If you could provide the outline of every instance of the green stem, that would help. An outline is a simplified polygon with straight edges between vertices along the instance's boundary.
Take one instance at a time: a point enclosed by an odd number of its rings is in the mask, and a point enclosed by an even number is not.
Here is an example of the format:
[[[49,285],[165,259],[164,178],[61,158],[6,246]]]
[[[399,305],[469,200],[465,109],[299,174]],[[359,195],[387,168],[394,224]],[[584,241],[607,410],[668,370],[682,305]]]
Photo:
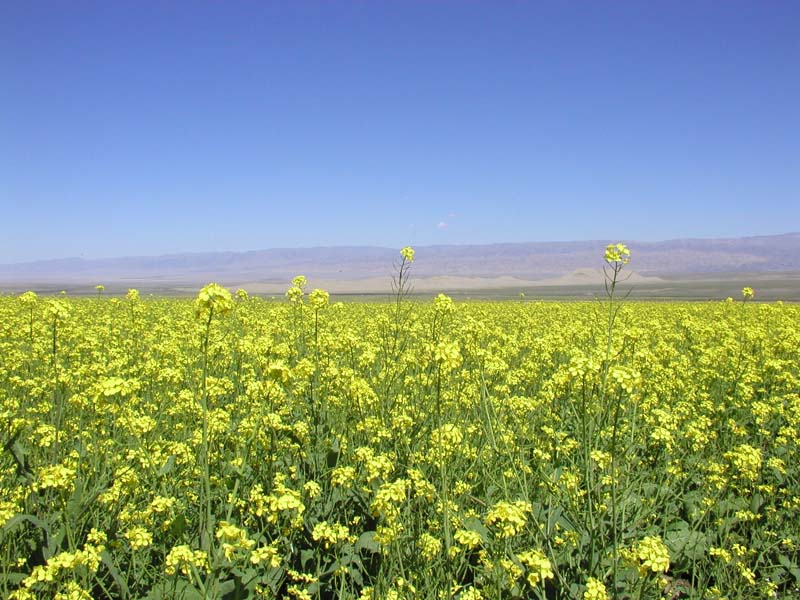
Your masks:
[[[202,424],[201,466],[203,470],[203,478],[201,491],[203,496],[204,512],[201,529],[201,550],[209,552],[211,539],[212,521],[210,480],[210,471],[208,457],[208,403],[207,386],[208,364],[208,348],[211,322],[213,317],[213,306],[211,306],[206,324],[203,345],[203,361],[201,406],[203,415]]]

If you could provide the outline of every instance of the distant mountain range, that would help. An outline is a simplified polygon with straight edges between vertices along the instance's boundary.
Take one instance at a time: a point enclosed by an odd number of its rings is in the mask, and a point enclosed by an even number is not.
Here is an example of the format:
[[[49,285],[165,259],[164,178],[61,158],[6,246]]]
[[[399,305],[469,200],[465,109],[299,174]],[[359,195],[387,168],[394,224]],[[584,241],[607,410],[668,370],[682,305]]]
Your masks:
[[[92,259],[73,258],[0,265],[0,283],[5,285],[31,283],[95,284],[134,283],[157,286],[190,285],[212,281],[235,285],[246,282],[284,286],[296,274],[329,282],[386,279],[399,259],[398,249],[381,247],[318,247],[291,249],[271,249],[243,252],[190,253],[159,256]],[[604,249],[609,240],[538,243],[508,243],[485,245],[445,245],[417,247],[413,271],[415,278],[440,278],[487,280],[513,278],[530,282],[552,280],[568,285],[568,278],[576,274],[581,278],[602,268]],[[654,278],[707,273],[760,273],[800,271],[800,232],[778,235],[723,239],[681,239],[656,242],[628,242],[632,253],[630,267],[639,277]]]

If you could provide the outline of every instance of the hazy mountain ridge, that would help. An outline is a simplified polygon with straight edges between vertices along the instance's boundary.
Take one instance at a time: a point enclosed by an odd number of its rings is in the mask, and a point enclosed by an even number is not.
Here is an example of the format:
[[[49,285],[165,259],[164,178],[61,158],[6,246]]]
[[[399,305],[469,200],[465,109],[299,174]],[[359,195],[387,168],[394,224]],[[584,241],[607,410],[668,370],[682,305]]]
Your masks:
[[[346,246],[289,249],[281,248],[241,252],[196,253],[100,259],[60,259],[0,265],[0,282],[38,281],[91,282],[138,281],[168,282],[243,281],[285,282],[300,273],[312,278],[351,280],[387,276],[399,257],[398,248]],[[416,277],[478,277],[483,278],[516,277],[534,281],[559,278],[584,268],[598,269],[602,267],[603,250],[608,240],[565,242],[504,243],[485,245],[443,245],[419,246],[413,268]],[[717,239],[682,239],[653,242],[628,242],[632,252],[630,269],[644,276],[653,277],[686,273],[800,271],[800,232],[780,235]]]

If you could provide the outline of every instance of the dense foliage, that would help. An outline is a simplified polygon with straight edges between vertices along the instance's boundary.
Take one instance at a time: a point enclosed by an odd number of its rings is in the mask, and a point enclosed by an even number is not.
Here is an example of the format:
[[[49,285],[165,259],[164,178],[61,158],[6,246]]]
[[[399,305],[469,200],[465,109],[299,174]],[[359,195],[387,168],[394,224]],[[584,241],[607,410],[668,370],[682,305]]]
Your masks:
[[[454,303],[444,295],[431,302],[410,302],[398,288],[395,303],[331,305],[325,292],[306,293],[299,277],[284,302],[271,302],[209,285],[195,300],[128,298],[44,299],[31,294],[0,298],[0,595],[12,598],[579,598],[787,598],[800,594],[800,466],[800,306],[743,301],[687,304],[623,303],[612,296],[593,302]]]

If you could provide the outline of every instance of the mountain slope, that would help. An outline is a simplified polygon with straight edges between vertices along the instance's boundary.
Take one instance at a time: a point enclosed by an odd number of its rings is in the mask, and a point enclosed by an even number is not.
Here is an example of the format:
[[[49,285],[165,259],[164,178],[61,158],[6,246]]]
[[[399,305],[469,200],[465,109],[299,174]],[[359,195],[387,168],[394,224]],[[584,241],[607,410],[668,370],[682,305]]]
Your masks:
[[[115,258],[88,260],[75,258],[0,265],[0,282],[102,282],[149,281],[155,283],[192,283],[216,280],[223,282],[285,282],[301,272],[309,277],[330,280],[354,280],[389,275],[399,256],[397,249],[378,247],[330,247],[326,248],[273,249],[244,252],[227,252]],[[415,277],[468,277],[485,278],[514,277],[534,281],[566,277],[583,269],[598,269],[602,267],[603,250],[608,240],[541,243],[511,243],[484,245],[448,245],[417,247],[417,259],[413,266]],[[631,269],[642,276],[655,277],[679,274],[800,271],[800,232],[781,235],[723,239],[684,239],[655,242],[629,242],[632,252]]]

